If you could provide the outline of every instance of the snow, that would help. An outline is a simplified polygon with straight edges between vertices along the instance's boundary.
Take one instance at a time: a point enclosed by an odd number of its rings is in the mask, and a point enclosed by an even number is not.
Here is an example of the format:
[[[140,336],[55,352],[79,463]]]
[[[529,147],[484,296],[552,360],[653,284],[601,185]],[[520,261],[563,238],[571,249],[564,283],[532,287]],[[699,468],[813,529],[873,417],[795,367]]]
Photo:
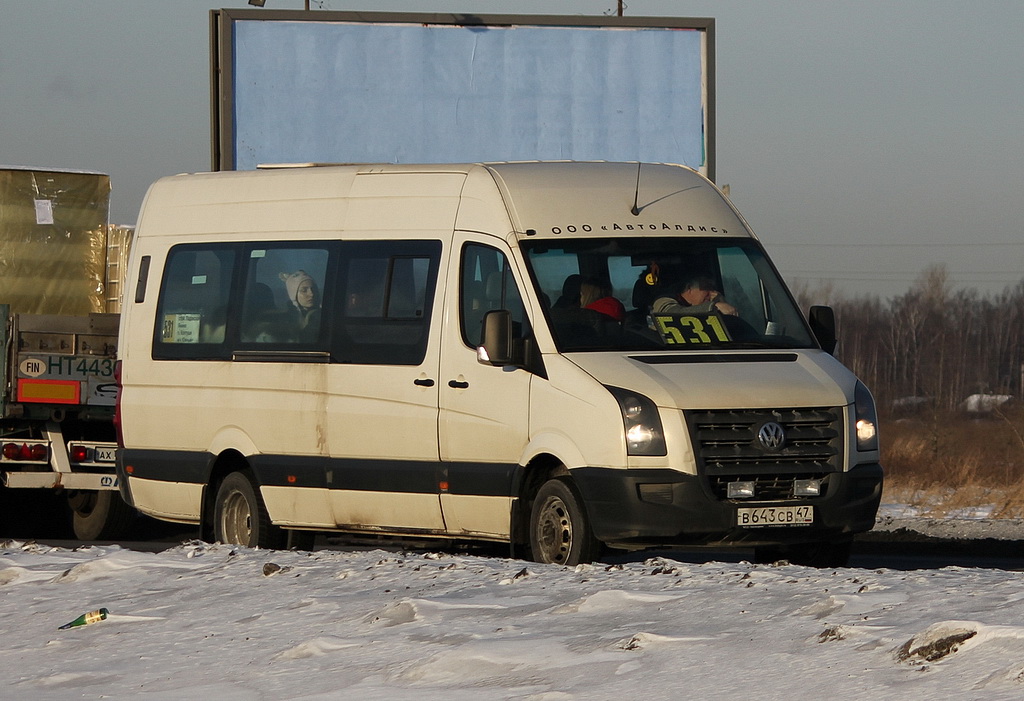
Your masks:
[[[777,699],[1020,699],[1024,690],[1024,588],[1021,573],[993,569],[877,570],[847,568],[818,570],[785,564],[687,563],[661,557],[566,568],[500,558],[430,552],[330,548],[309,552],[260,550],[190,541],[155,554],[106,545],[67,549],[20,541],[0,542],[0,610],[6,634],[0,664],[5,697],[23,699],[405,699],[531,699],[551,701],[574,699],[764,698]],[[62,631],[57,627],[101,606],[110,610],[107,620]]]

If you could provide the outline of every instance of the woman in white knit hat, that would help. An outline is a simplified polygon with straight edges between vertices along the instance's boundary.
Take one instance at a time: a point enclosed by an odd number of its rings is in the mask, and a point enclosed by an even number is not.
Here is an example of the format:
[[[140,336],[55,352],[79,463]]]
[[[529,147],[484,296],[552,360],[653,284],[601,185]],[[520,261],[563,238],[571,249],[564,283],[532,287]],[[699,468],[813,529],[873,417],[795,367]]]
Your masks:
[[[320,308],[320,297],[315,280],[305,270],[299,270],[292,273],[280,273],[280,277],[286,287],[289,301],[298,313],[299,340],[305,341],[315,339],[319,331]]]

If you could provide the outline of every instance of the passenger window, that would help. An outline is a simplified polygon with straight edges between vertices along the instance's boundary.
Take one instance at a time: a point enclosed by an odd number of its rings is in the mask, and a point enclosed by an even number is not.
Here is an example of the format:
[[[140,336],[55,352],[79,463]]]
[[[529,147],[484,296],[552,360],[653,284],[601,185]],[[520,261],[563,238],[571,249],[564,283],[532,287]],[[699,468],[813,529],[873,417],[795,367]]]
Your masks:
[[[235,252],[227,247],[202,248],[183,246],[174,248],[170,251],[159,299],[154,344],[154,357],[218,357],[224,355],[228,312],[228,298],[236,261]]]
[[[461,266],[460,303],[461,330],[464,342],[474,349],[482,343],[482,320],[488,310],[507,309],[512,315],[514,332],[517,338],[522,338],[529,332],[523,302],[505,255],[494,248],[476,244],[470,244],[464,247]]]
[[[336,313],[334,355],[341,363],[419,365],[425,356],[441,247],[440,242],[424,241],[403,241],[399,242],[363,242],[342,244],[339,305]]]
[[[255,343],[266,349],[272,346],[292,347],[298,344],[312,344],[321,337],[321,323],[329,256],[329,251],[321,246],[268,245],[252,248],[248,251],[241,307],[240,340],[244,343]]]
[[[381,242],[346,242],[238,244],[175,247],[170,252],[158,304],[158,323],[154,333],[154,358],[227,359],[237,352],[330,350],[333,363],[420,365],[425,356],[441,252],[440,241],[385,241]]]

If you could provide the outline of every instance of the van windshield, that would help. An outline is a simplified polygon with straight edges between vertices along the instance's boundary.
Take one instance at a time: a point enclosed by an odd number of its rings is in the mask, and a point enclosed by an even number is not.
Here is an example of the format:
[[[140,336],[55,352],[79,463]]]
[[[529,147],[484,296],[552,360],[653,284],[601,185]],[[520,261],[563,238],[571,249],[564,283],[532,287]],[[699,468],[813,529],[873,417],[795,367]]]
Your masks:
[[[759,243],[747,238],[699,237],[644,237],[525,241],[522,245],[531,276],[560,352],[611,350],[698,350],[704,348],[800,348],[817,347],[804,320]]]

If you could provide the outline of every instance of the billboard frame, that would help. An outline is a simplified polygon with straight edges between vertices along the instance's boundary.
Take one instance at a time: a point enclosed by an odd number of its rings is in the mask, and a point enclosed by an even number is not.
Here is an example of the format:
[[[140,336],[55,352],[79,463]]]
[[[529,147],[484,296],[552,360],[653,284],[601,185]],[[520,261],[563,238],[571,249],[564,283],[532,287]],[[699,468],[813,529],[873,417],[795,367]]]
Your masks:
[[[210,11],[210,42],[211,170],[235,170],[235,79],[233,25],[235,21],[318,22],[322,23],[337,22],[371,24],[410,24],[505,28],[516,26],[602,28],[643,28],[693,30],[703,32],[703,143],[705,162],[701,169],[710,180],[715,181],[716,149],[715,22],[713,18],[647,17],[563,15],[522,15],[447,13],[406,13],[386,12],[217,9]]]

